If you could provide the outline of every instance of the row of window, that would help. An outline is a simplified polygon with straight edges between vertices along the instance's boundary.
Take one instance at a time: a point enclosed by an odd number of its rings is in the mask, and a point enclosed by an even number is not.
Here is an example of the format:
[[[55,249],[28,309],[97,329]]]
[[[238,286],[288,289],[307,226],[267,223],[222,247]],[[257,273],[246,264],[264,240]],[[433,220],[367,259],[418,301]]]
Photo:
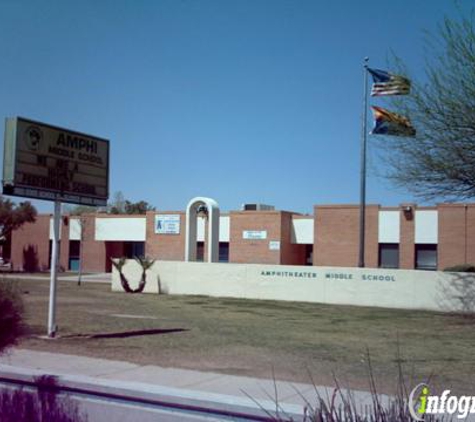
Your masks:
[[[417,244],[415,247],[415,268],[422,270],[437,270],[437,245],[431,244]],[[399,268],[399,244],[393,243],[381,243],[379,246],[379,268],[394,269]],[[127,258],[132,258],[136,256],[143,256],[145,251],[145,246],[144,242],[124,242],[124,253]],[[79,262],[80,254],[80,241],[70,241],[69,256],[69,269],[76,270]],[[229,262],[229,243],[225,242],[219,242],[219,262]],[[204,261],[204,242],[197,242],[197,261]],[[307,250],[307,265],[312,265],[312,258],[313,248],[310,244]]]
[[[219,242],[219,262],[229,262],[229,243],[225,242]],[[204,260],[204,242],[198,240],[197,245],[197,261],[199,262],[203,262]]]
[[[437,245],[431,244],[415,244],[415,268],[421,270],[437,270]],[[379,268],[395,269],[399,268],[399,244],[387,243],[381,243],[379,246]]]

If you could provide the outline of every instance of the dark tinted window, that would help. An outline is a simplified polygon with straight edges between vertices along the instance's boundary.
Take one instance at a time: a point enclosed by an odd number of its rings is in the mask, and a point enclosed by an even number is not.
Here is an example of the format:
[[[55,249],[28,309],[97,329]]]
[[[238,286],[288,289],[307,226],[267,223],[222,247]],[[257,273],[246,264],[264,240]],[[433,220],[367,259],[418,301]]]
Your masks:
[[[427,270],[437,270],[437,245],[430,244],[422,244],[420,245],[416,245],[416,269]]]
[[[76,240],[71,240],[69,243],[69,257],[72,258],[79,258],[80,256],[80,241]]]
[[[124,250],[126,258],[132,259],[136,257],[144,257],[145,255],[145,242],[125,242],[125,246]]]
[[[379,244],[379,268],[399,268],[399,244]]]
[[[227,242],[220,242],[219,245],[219,262],[229,262],[229,243]]]
[[[199,241],[198,243],[197,241],[197,247],[196,260],[199,262],[203,262],[204,260],[204,242]]]

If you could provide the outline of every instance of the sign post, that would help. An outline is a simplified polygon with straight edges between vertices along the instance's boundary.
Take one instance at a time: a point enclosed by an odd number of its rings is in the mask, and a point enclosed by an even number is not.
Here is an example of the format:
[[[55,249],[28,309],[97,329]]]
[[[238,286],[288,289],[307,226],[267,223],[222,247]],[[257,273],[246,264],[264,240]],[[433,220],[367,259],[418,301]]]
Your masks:
[[[50,277],[50,294],[49,301],[48,324],[48,337],[53,338],[55,337],[57,328],[55,323],[56,319],[56,302],[57,280],[57,274],[59,254],[59,238],[61,215],[61,201],[55,201],[54,206],[53,234],[52,245],[51,263],[50,266],[51,270]]]
[[[59,253],[59,239],[62,202],[94,206],[103,206],[107,204],[109,189],[109,140],[19,117],[6,119],[5,129],[3,171],[3,194],[8,195],[54,201],[54,218],[52,242],[50,296],[48,319],[48,336],[52,338],[56,336],[56,294]]]

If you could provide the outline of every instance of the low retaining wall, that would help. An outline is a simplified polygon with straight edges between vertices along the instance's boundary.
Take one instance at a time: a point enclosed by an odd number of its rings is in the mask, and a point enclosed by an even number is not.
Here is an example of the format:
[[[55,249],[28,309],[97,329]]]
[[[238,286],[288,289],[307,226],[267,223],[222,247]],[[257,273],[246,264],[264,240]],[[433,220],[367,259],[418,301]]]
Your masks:
[[[475,311],[475,274],[404,270],[361,269],[357,268],[287,266],[275,265],[200,263],[194,262],[156,261],[147,272],[147,281],[144,293],[159,293],[159,279],[162,293],[171,294],[199,295],[267,300],[280,300],[410,309],[422,309],[442,311]],[[133,289],[137,287],[143,270],[135,260],[128,260],[124,266],[122,271]],[[118,271],[114,267],[112,279],[112,291],[123,291]]]

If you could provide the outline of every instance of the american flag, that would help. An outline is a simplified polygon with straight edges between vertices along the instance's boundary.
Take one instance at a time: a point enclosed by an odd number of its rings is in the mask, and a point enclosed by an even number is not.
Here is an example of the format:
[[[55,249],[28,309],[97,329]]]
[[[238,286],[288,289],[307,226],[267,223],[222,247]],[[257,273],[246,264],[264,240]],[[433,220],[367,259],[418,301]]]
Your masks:
[[[410,88],[410,80],[404,77],[399,75],[395,75],[382,70],[367,68],[373,78],[373,83],[371,92],[371,96],[405,95],[409,94]]]

